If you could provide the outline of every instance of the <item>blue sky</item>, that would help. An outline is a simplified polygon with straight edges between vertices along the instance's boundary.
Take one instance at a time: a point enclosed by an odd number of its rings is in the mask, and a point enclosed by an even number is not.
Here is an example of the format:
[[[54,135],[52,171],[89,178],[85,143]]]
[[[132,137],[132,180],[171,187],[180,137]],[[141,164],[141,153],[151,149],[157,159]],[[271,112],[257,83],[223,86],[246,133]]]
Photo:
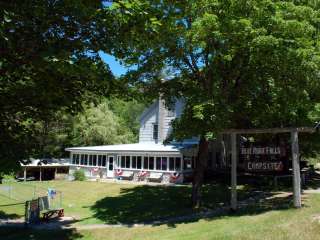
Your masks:
[[[99,54],[103,61],[108,64],[112,72],[115,76],[119,76],[125,73],[129,68],[124,67],[126,66],[121,65],[119,61],[118,61],[112,56],[101,51],[100,50]]]

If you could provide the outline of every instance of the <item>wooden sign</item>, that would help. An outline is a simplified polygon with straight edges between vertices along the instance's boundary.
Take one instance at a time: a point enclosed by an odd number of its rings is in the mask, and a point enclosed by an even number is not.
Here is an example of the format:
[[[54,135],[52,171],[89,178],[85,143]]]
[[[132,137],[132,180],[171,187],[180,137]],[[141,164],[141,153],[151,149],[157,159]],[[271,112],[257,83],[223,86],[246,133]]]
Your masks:
[[[255,145],[251,143],[250,145],[246,144],[246,145],[243,144],[240,148],[240,162],[242,162],[245,170],[249,172],[280,172],[284,170],[284,160],[286,156],[286,149],[282,147],[278,146],[267,146]]]

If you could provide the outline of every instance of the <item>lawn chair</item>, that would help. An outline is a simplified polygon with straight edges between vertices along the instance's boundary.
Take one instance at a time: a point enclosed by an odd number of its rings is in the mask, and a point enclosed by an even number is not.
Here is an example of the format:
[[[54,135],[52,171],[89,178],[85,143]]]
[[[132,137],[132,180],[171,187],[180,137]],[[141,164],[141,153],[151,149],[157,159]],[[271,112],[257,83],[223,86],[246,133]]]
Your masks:
[[[163,173],[151,172],[148,178],[148,182],[153,181],[160,182],[162,181]]]
[[[121,174],[121,178],[124,178],[129,180],[130,179],[131,180],[132,179],[134,174],[133,171],[123,171],[122,176]]]

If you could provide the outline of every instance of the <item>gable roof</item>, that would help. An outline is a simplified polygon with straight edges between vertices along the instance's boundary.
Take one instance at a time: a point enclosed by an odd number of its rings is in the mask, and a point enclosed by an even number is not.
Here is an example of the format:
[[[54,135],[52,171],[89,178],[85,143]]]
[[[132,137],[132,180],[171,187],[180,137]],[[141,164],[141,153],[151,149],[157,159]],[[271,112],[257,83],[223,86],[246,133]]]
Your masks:
[[[141,115],[139,120],[142,121],[143,117],[144,118],[152,112],[152,109],[153,111],[158,103],[158,100],[154,102],[146,109],[145,109]]]

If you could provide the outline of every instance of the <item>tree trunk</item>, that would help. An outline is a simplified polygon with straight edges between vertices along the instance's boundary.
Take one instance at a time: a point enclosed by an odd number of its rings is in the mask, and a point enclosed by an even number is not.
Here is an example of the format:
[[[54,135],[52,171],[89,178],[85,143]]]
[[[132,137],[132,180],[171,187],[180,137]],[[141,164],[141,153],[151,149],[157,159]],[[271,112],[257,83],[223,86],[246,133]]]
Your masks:
[[[207,139],[203,136],[201,136],[199,144],[198,157],[197,155],[196,167],[194,171],[193,183],[192,188],[192,207],[196,209],[200,207],[201,205],[201,188],[203,183],[204,173],[205,168],[206,168],[208,156],[208,143]]]

